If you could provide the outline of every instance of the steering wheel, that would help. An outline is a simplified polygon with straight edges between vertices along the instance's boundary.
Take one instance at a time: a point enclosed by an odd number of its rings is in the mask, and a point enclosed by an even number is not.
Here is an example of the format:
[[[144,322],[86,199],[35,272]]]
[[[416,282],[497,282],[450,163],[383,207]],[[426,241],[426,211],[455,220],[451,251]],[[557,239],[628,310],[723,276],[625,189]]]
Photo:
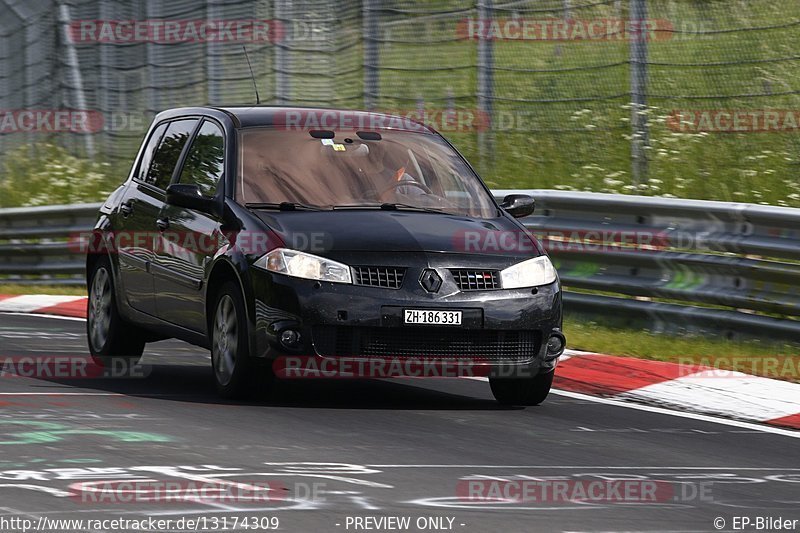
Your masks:
[[[382,200],[387,193],[396,189],[403,186],[413,186],[418,188],[427,194],[433,194],[433,191],[429,187],[422,183],[412,179],[413,180],[407,180],[395,181],[391,183],[391,185],[378,194]]]
[[[392,184],[387,187],[378,194],[378,197],[382,200],[384,200],[387,193],[401,187],[408,185],[418,188],[426,194],[433,194],[433,191],[426,185],[414,179],[406,180],[402,179],[406,171],[405,167],[398,168],[393,177]]]

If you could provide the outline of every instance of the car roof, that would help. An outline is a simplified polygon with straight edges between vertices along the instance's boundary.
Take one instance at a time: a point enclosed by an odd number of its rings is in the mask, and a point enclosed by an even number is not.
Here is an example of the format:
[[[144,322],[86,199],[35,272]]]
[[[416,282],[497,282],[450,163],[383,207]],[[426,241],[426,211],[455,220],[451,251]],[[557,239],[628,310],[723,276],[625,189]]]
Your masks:
[[[175,108],[166,110],[158,114],[157,120],[167,119],[189,115],[205,115],[214,116],[221,112],[231,118],[237,128],[272,126],[287,126],[291,129],[336,129],[397,130],[433,134],[437,133],[434,129],[417,120],[409,117],[384,113],[359,110],[314,107],[251,105],[233,105],[231,106],[210,106]]]

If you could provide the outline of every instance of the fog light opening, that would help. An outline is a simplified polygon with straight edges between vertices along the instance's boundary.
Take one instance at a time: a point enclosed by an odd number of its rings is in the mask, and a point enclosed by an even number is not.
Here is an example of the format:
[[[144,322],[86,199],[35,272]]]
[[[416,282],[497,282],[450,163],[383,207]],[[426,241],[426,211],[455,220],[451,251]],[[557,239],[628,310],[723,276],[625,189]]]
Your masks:
[[[301,346],[301,336],[299,332],[295,330],[291,329],[287,329],[280,332],[279,338],[281,345],[288,349],[295,350]]]
[[[552,359],[561,355],[564,351],[566,343],[565,337],[560,333],[555,332],[550,335],[547,342],[547,359]]]

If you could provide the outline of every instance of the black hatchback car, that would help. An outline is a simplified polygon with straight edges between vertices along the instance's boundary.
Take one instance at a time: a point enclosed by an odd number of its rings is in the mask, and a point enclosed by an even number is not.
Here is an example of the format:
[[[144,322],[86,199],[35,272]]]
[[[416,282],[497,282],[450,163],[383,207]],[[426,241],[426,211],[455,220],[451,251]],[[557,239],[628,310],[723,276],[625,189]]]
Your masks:
[[[214,379],[222,396],[239,396],[299,368],[368,368],[357,375],[380,377],[375,361],[413,373],[453,365],[487,377],[498,402],[533,406],[546,398],[565,339],[561,331],[561,288],[555,269],[535,238],[515,219],[533,212],[533,198],[510,194],[500,206],[466,160],[437,132],[407,118],[364,112],[258,106],[182,108],[159,113],[145,138],[126,182],[109,196],[100,211],[87,260],[88,306],[87,334],[93,358],[107,364],[112,357],[138,361],[147,342],[173,337],[210,349]]]

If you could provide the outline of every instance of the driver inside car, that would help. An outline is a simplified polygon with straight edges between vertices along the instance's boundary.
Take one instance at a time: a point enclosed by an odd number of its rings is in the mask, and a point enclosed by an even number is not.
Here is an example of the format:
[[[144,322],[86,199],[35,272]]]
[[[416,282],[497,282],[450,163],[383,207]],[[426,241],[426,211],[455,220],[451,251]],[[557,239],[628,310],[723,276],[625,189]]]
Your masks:
[[[359,170],[380,176],[380,182],[386,184],[379,192],[380,201],[389,201],[392,192],[406,196],[422,196],[426,194],[425,190],[416,185],[402,185],[403,182],[420,183],[415,177],[408,172],[411,167],[410,157],[405,157],[406,161],[399,161],[390,154],[378,141],[363,144],[369,151],[365,163]]]

